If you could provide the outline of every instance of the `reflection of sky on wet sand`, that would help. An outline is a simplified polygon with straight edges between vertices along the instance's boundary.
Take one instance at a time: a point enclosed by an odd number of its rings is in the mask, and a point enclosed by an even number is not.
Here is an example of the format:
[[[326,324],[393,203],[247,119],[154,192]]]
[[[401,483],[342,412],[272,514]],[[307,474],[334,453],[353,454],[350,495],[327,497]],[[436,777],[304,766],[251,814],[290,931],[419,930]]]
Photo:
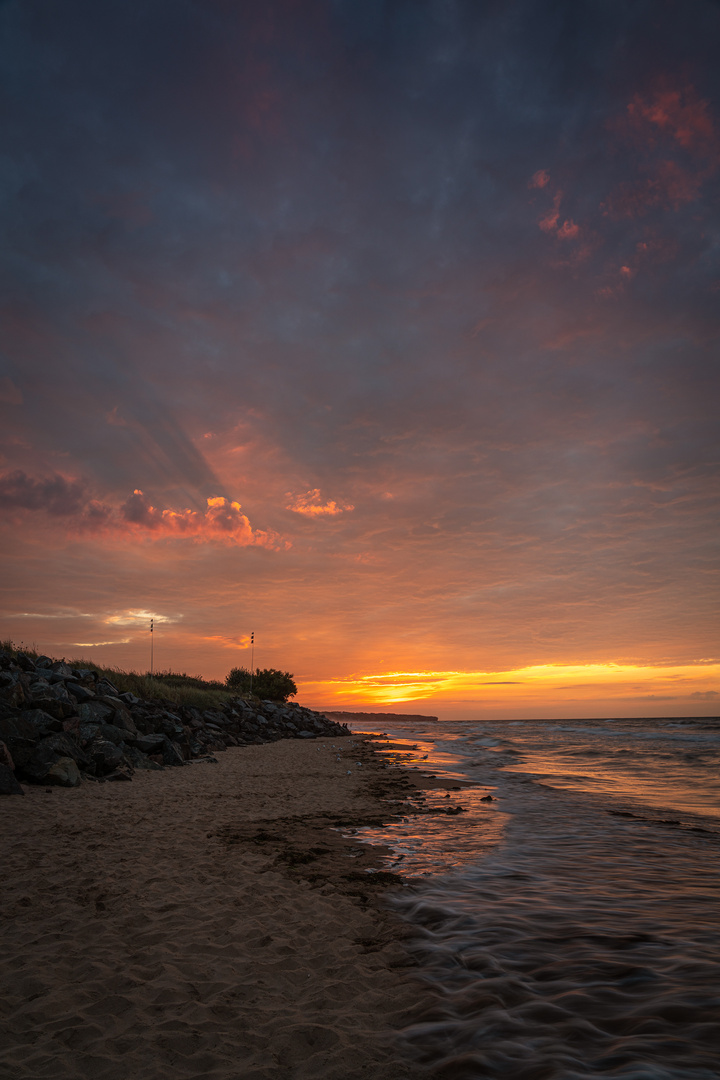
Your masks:
[[[386,843],[395,853],[386,868],[409,878],[447,873],[482,857],[499,842],[506,816],[498,808],[498,804],[480,801],[495,789],[483,786],[466,786],[448,792],[443,789],[409,789],[407,795],[397,798],[403,806],[415,805],[438,813],[404,814],[399,821],[388,823],[385,827],[360,829],[352,833],[357,839],[371,843]],[[445,779],[467,780],[460,768],[461,761],[445,750],[435,751],[434,743],[393,737],[389,744],[375,743],[379,754],[392,766],[419,768],[423,774],[435,772]],[[464,808],[460,814],[447,814],[447,809]],[[393,798],[387,798],[389,809],[393,808]]]

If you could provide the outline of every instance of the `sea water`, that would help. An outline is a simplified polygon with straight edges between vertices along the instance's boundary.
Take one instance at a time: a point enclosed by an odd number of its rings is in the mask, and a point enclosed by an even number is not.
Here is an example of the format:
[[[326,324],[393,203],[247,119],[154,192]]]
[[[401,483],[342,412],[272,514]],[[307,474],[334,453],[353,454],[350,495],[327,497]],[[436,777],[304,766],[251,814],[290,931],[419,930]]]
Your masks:
[[[570,1080],[595,1076],[620,1080],[709,1080],[720,1076],[720,718],[395,724],[378,744],[388,760],[457,781],[461,791],[427,791],[426,815],[407,814],[380,835],[394,850],[394,867],[410,884],[391,902],[415,930],[414,947],[431,1004],[399,1037],[409,1057],[451,1080],[480,1077],[508,1080]]]

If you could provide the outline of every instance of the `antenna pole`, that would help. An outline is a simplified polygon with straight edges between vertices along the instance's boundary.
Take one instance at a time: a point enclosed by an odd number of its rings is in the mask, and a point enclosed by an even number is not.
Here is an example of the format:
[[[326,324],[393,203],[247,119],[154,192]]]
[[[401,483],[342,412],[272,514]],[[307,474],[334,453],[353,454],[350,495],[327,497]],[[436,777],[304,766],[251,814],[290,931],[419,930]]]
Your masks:
[[[154,659],[154,639],[153,635],[154,625],[154,619],[151,618],[150,623],[151,649],[150,669],[150,673],[151,677],[153,673]]]
[[[252,694],[253,681],[254,661],[254,631],[251,634],[251,658],[250,681],[250,694]]]

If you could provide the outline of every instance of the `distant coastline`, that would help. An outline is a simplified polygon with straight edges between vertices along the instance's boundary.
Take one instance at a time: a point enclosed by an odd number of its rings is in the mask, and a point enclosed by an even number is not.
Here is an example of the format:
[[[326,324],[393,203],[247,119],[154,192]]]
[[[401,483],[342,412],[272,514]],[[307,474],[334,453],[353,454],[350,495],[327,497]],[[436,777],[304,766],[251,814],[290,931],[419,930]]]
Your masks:
[[[399,721],[426,721],[439,722],[439,717],[427,715],[383,712],[355,712],[320,709],[321,714],[329,718],[340,722],[355,721],[373,721],[382,720],[388,722]]]

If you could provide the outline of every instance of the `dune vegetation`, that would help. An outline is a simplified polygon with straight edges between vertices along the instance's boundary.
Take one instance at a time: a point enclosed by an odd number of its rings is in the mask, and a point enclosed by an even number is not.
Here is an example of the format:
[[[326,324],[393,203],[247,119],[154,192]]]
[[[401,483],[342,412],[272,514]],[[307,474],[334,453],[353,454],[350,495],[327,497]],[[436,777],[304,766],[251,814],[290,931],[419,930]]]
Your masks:
[[[250,695],[249,672],[244,669],[233,669],[228,675],[226,683],[205,679],[201,676],[167,670],[150,673],[127,672],[117,667],[103,666],[85,658],[62,658],[64,662],[74,668],[94,670],[107,679],[122,693],[129,692],[144,700],[189,706],[203,710],[221,705],[239,696],[283,701],[297,692],[290,673],[258,668],[253,677],[253,693]],[[41,655],[36,647],[6,640],[0,642],[0,649],[14,655],[23,653],[35,660]]]

